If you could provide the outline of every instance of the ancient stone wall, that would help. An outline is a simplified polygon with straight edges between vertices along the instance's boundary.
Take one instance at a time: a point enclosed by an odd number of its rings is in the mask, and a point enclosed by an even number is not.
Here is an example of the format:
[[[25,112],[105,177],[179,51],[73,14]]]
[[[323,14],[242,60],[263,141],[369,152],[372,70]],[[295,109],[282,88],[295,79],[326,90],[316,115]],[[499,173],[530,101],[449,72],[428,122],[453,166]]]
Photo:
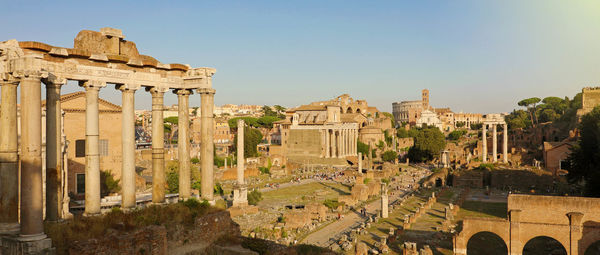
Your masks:
[[[69,249],[69,254],[79,254],[84,255],[103,254],[108,255],[115,254],[150,254],[154,255],[173,254],[181,254],[193,252],[197,252],[201,254],[205,248],[223,236],[239,236],[240,232],[239,225],[232,221],[227,211],[219,211],[197,219],[194,226],[169,226],[168,229],[163,226],[150,226],[131,232],[125,233],[114,231],[99,239],[93,239],[74,243]]]

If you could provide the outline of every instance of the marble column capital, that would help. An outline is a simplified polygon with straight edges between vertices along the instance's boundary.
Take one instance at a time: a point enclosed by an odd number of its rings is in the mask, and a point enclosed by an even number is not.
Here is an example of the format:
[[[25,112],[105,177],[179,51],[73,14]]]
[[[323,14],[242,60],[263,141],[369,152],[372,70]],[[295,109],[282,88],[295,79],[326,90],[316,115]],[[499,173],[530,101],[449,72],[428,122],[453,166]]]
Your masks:
[[[202,94],[214,95],[216,92],[216,90],[212,88],[199,88],[198,90],[197,88],[197,93]]]
[[[42,81],[46,86],[48,88],[59,88],[67,83],[67,79],[63,77],[57,76],[53,74],[50,73],[46,78],[42,79]]]
[[[154,87],[147,87],[146,90],[152,94],[152,97],[163,97],[164,93],[168,91],[168,88]]]
[[[116,86],[116,89],[121,91],[124,92],[128,92],[133,93],[141,87],[139,84],[121,84]]]
[[[84,87],[86,91],[94,90],[98,91],[102,88],[106,86],[106,83],[102,81],[89,80],[87,81],[81,81],[79,82],[79,86]]]
[[[174,88],[173,93],[178,95],[179,96],[188,96],[192,94],[193,92],[192,90],[186,89],[175,89]]]

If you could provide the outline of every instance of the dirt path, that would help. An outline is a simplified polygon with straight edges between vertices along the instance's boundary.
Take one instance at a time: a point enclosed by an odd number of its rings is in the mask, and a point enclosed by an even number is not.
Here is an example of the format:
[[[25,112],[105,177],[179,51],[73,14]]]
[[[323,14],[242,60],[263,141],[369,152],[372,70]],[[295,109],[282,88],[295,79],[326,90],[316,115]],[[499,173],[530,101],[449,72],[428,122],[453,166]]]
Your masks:
[[[334,237],[338,234],[343,232],[349,228],[364,221],[364,219],[356,212],[351,212],[347,214],[346,213],[345,217],[332,223],[321,229],[308,235],[302,242],[302,243],[315,245],[323,247],[326,247],[328,243],[330,238]],[[369,213],[374,213],[379,206],[381,200],[379,199],[366,205],[367,211]]]

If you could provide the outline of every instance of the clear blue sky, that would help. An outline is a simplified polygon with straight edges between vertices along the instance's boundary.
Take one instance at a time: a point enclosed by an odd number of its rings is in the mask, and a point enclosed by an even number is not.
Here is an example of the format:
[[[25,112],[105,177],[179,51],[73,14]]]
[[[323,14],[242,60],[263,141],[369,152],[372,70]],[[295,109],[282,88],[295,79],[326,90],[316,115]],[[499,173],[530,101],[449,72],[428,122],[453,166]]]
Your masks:
[[[504,0],[492,1],[470,0],[436,1],[420,0],[416,1],[39,1],[9,1],[2,3],[0,40],[31,40],[72,48],[74,36],[82,29],[98,30],[108,26],[122,29],[127,39],[136,43],[140,53],[153,56],[163,63],[186,63],[196,67],[209,66],[218,69],[212,84],[217,90],[215,101],[219,105],[227,103],[295,106],[348,93],[386,111],[391,111],[391,102],[418,99],[422,88],[431,90],[431,104],[437,107],[450,107],[456,112],[502,112],[514,109],[518,100],[526,97],[573,96],[585,86],[600,86],[600,0]],[[136,97],[138,108],[150,108],[150,94],[138,90]],[[100,96],[120,104],[120,92],[107,87]],[[167,95],[166,104],[176,103],[175,95]],[[69,93],[78,89],[74,84],[62,90]],[[197,106],[200,100],[196,94],[190,102]]]

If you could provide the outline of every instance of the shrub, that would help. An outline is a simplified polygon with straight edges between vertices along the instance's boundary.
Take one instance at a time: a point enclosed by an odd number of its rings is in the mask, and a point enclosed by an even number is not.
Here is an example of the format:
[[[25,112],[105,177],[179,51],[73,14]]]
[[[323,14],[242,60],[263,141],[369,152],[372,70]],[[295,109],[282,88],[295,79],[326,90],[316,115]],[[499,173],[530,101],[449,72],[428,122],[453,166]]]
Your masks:
[[[364,184],[368,184],[371,180],[370,178],[365,178],[363,181]]]
[[[390,179],[386,178],[382,178],[381,181],[382,183],[389,184],[390,183]]]
[[[259,171],[263,174],[270,174],[270,169],[267,167],[258,167]]]
[[[330,199],[326,199],[323,203],[325,206],[333,210],[334,209],[338,208],[342,203],[341,204],[338,200]]]
[[[104,197],[105,196],[111,193],[116,193],[120,191],[119,179],[115,180],[113,176],[110,171],[111,170],[107,170],[105,171],[101,171],[101,193]]]
[[[171,170],[166,173],[167,181],[167,193],[171,194],[178,193],[179,191],[179,176],[178,171],[174,170]]]
[[[383,161],[392,162],[394,162],[397,158],[398,156],[396,152],[392,150],[388,150],[382,154],[382,157]]]
[[[196,157],[194,157],[190,159],[191,163],[196,164],[200,163],[200,160]]]
[[[261,192],[257,190],[253,190],[252,192],[248,193],[247,198],[249,204],[252,205],[257,205],[263,198],[262,199],[262,194]]]

